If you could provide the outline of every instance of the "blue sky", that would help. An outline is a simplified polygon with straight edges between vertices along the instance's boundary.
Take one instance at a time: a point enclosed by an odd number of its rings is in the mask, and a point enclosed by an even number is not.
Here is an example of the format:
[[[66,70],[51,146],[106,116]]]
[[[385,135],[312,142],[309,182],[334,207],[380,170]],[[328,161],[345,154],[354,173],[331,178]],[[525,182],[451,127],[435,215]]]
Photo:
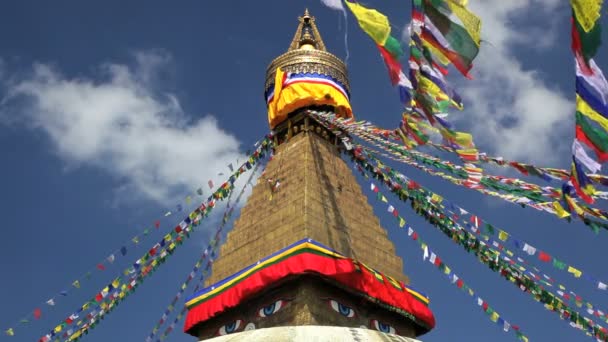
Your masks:
[[[262,93],[266,65],[287,48],[305,6],[312,10],[329,51],[345,57],[343,14],[324,7],[320,1],[209,2],[185,1],[179,3],[103,1],[99,2],[55,1],[51,4],[23,0],[2,2],[0,10],[0,153],[4,160],[0,169],[0,209],[4,245],[0,252],[2,276],[0,320],[2,329],[13,326],[36,307],[42,308],[42,318],[16,331],[15,341],[35,340],[80,306],[164,233],[158,232],[102,273],[94,266],[117,249],[209,179],[220,181],[228,163],[236,162],[253,143],[268,131]],[[465,111],[450,116],[459,128],[473,132],[480,150],[522,161],[531,161],[540,166],[567,167],[573,132],[574,67],[569,47],[569,6],[564,0],[471,1],[471,8],[484,19],[483,44],[471,81],[463,80],[454,70],[450,77],[465,97]],[[596,235],[580,222],[568,224],[546,214],[490,199],[400,165],[402,172],[489,222],[602,280],[608,280],[601,252],[608,238],[606,232]],[[531,340],[585,341],[586,337],[488,269],[391,198],[393,202],[436,253],[509,322],[519,325]],[[489,321],[472,298],[455,288],[431,264],[423,263],[420,251],[385,213],[386,208],[371,201],[401,256],[413,286],[429,294],[438,326],[423,341],[510,341],[514,338]],[[146,337],[192,267],[218,220],[213,217],[175,255],[86,337],[90,341],[132,341]],[[348,26],[349,68],[355,116],[391,128],[399,121],[400,108],[397,92],[390,87],[385,68],[371,40],[362,33],[349,13]],[[607,297],[585,281],[546,266],[543,270],[608,313]],[[409,1],[387,3],[373,0],[365,3],[389,15],[395,36],[399,36],[409,17]],[[50,308],[44,303],[90,270],[94,278]],[[178,330],[171,335],[170,341],[193,341]],[[180,218],[173,216],[162,220],[164,230],[174,225]],[[606,68],[604,48],[595,60]]]

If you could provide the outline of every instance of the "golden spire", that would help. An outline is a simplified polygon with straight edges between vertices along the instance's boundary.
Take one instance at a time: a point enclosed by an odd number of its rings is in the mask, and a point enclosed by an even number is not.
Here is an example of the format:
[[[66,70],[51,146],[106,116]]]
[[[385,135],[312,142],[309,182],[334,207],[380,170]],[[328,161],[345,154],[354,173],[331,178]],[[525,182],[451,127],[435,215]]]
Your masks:
[[[298,16],[299,24],[293,39],[289,47],[288,51],[291,51],[299,49],[314,49],[323,51],[327,51],[325,45],[315,23],[315,18],[309,14],[308,8],[306,8],[303,16],[299,17]]]

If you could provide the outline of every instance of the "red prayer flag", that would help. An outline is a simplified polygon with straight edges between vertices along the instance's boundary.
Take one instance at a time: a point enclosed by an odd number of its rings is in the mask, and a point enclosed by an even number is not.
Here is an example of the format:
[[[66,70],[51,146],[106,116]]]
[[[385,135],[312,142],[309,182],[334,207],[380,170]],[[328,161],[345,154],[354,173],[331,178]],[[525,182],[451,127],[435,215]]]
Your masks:
[[[100,294],[102,293],[98,293],[95,297],[95,299],[97,302],[101,302],[103,298],[104,297]]]
[[[97,267],[98,269],[103,271],[104,269],[105,271],[105,267],[104,265],[100,263],[100,264],[97,265]]]
[[[457,282],[457,286],[458,288],[462,288],[464,284],[464,283],[460,278]]]
[[[544,262],[550,262],[551,260],[551,256],[548,254],[542,251],[540,251],[538,256],[539,260],[543,261]]]
[[[435,266],[440,266],[441,264],[441,260],[439,256],[436,256],[434,263]]]
[[[160,226],[160,221],[157,220],[155,223],[155,227],[158,229]]]
[[[35,319],[40,319],[41,315],[41,310],[40,308],[36,308],[33,313]]]
[[[399,76],[402,71],[401,66],[398,60],[393,57],[383,46],[377,45],[377,46],[380,51],[382,57],[387,67],[392,86],[398,85],[399,81]]]

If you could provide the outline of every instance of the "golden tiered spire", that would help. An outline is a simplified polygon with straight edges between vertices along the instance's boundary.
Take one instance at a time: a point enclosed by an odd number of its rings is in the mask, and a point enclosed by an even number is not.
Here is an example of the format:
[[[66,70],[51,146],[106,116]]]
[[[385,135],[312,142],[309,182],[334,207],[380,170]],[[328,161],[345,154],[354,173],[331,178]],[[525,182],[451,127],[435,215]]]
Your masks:
[[[273,129],[286,120],[289,114],[301,108],[313,105],[327,105],[335,108],[337,116],[348,118],[352,117],[352,110],[350,106],[350,90],[346,66],[341,59],[328,52],[315,22],[315,18],[306,10],[303,16],[298,17],[299,23],[291,43],[287,51],[274,59],[270,64],[266,71],[264,90],[268,108],[268,117],[270,128]],[[284,89],[280,83],[277,89],[277,70],[281,71],[280,77],[289,74],[318,78],[317,82],[310,82],[306,85],[306,80],[300,79],[296,86],[303,89]],[[281,98],[281,93],[285,91],[292,94]],[[298,80],[290,80],[291,84]]]
[[[308,8],[306,9],[303,16],[298,17],[299,24],[293,39],[288,50],[289,51],[300,49],[314,49],[323,51],[327,51],[325,45],[315,23],[315,18],[309,14]]]

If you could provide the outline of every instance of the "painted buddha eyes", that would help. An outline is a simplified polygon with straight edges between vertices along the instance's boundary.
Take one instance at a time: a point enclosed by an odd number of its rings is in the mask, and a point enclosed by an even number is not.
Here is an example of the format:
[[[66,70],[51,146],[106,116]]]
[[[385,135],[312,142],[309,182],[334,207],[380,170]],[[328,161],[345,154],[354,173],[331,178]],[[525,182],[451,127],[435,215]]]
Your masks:
[[[233,333],[239,330],[243,324],[243,321],[239,319],[235,320],[230,323],[223,326],[218,329],[218,335],[225,335]]]
[[[351,318],[355,316],[355,311],[351,308],[343,304],[336,301],[336,300],[331,299],[329,300],[331,308],[335,311],[346,317]]]
[[[259,308],[258,315],[260,317],[267,317],[272,315],[279,311],[285,304],[287,302],[284,300],[278,300],[274,302],[260,309]]]
[[[391,325],[381,322],[377,320],[373,319],[370,324],[372,328],[382,332],[385,333],[395,334],[397,332],[396,331]]]

